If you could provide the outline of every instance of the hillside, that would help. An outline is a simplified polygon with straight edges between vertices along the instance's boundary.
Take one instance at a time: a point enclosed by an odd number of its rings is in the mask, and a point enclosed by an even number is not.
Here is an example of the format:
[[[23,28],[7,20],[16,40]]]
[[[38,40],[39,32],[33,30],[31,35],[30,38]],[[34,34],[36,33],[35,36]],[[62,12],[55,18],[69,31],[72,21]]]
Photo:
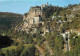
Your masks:
[[[12,28],[16,28],[14,27],[16,26],[22,22],[23,16],[20,14],[13,13],[5,12],[0,12],[0,30],[7,30]]]
[[[51,18],[49,17],[53,16],[53,15],[56,11],[57,16],[60,12],[61,11],[65,10],[64,9],[63,7],[54,6],[50,5],[52,6],[48,6],[47,8],[43,8],[43,18]]]
[[[32,7],[31,8],[29,12],[24,14],[24,15],[19,14],[4,12],[0,12],[0,30],[1,32],[2,30],[2,35],[0,31],[1,36],[0,39],[0,40],[4,40],[5,41],[1,41],[0,56],[5,56],[5,55],[9,56],[13,55],[14,56],[27,56],[25,55],[30,56],[80,56],[80,7],[79,3],[78,5],[70,5],[67,7],[61,7],[49,5],[47,4],[48,5]],[[8,45],[4,45],[7,43],[9,42],[11,43]],[[18,30],[14,30],[15,27]],[[11,40],[13,42],[10,42]],[[23,25],[22,23],[23,21]],[[6,30],[6,34],[5,32]],[[24,19],[23,17],[24,16]]]

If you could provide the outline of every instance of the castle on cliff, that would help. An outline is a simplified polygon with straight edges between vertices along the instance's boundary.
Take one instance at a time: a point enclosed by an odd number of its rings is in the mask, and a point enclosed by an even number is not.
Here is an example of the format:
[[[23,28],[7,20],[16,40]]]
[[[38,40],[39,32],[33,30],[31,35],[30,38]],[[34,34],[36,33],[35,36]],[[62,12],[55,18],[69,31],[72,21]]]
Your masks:
[[[23,29],[35,27],[36,26],[37,28],[39,23],[40,25],[42,23],[42,19],[43,9],[49,6],[48,4],[48,3],[41,6],[31,7],[28,13],[28,14],[23,16],[24,26],[23,24]]]

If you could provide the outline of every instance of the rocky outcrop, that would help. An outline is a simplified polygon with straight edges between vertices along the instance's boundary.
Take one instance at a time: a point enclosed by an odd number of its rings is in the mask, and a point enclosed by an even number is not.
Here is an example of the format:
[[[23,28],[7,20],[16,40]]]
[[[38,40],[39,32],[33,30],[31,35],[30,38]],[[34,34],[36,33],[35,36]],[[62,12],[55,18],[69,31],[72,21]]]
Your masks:
[[[28,13],[23,16],[24,18],[23,19],[24,23],[22,27],[23,30],[26,30],[34,27],[34,28],[38,27],[38,25],[42,23],[42,22],[41,18],[42,20],[43,8],[44,8],[48,6],[48,4],[44,6],[43,5],[41,6],[31,7]]]

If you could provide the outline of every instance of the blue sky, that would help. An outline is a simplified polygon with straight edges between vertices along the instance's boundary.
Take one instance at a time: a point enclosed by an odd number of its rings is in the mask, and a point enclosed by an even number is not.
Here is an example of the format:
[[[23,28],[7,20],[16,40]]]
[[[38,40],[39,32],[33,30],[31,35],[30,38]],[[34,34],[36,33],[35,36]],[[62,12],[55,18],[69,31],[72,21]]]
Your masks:
[[[79,4],[80,2],[80,0],[0,0],[0,12],[10,12],[23,14],[29,11],[30,7],[33,6],[45,4],[48,2],[48,3],[53,5],[56,6],[62,6],[62,7],[66,6],[70,4]]]

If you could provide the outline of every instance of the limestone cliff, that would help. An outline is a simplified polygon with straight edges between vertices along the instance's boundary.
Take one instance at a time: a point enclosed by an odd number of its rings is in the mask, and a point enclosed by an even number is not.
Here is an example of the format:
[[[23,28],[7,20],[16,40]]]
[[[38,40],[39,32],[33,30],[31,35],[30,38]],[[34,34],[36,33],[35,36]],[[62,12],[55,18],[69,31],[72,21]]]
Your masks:
[[[35,7],[31,7],[29,12],[28,13],[26,17],[25,16],[24,14],[24,20],[30,19],[36,16],[40,16],[38,15],[42,16],[42,12],[41,7],[37,6]]]
[[[28,13],[26,13],[28,14],[23,16],[24,18],[23,19],[24,23],[23,27],[24,29],[28,28],[32,28],[32,26],[38,25],[41,21],[42,16],[43,8],[48,6],[49,5],[42,6],[44,5],[41,6],[31,7]]]

